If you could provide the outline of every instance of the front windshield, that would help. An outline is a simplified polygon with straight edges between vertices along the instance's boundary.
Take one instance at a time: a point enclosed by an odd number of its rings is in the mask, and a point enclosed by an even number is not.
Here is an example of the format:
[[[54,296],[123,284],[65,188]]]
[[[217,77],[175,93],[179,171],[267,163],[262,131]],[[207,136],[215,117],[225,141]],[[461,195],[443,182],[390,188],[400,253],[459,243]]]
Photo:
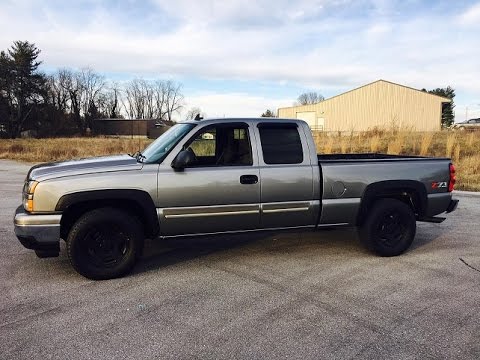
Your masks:
[[[161,162],[166,156],[169,152],[191,129],[196,126],[196,124],[186,123],[181,123],[175,125],[169,129],[147,147],[142,153],[142,157],[146,163],[150,163]]]

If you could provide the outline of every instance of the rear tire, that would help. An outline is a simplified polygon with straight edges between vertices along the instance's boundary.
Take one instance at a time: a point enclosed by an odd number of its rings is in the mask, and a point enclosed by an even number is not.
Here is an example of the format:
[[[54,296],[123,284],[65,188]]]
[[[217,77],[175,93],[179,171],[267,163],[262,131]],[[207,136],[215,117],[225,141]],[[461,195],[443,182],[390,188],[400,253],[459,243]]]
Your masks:
[[[90,279],[97,280],[110,279],[120,277],[131,271],[136,261],[140,257],[143,247],[144,235],[141,223],[138,219],[121,210],[113,208],[101,208],[87,212],[78,219],[69,232],[67,240],[67,251],[70,262],[77,272]]]
[[[411,207],[399,200],[387,198],[389,199],[381,199],[375,202],[366,220],[359,229],[359,236],[362,243],[371,251],[381,256],[387,257],[400,255],[408,249],[412,243],[414,239],[416,231],[416,222],[415,215]]]

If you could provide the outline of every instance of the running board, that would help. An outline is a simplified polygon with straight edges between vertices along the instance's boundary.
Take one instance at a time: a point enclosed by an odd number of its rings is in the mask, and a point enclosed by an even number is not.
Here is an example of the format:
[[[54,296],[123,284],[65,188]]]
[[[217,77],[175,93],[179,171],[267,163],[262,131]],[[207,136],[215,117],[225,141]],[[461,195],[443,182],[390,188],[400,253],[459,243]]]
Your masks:
[[[444,217],[422,217],[417,220],[423,222],[438,223],[442,223],[442,222],[447,219]]]

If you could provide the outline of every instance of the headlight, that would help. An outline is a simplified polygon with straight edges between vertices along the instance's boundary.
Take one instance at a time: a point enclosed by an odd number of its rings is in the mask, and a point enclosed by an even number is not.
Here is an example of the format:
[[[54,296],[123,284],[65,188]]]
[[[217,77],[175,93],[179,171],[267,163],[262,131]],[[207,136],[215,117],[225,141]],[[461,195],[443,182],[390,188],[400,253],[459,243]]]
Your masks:
[[[33,199],[35,190],[39,182],[35,181],[27,181],[29,182],[25,182],[22,195],[23,205],[25,210],[31,212],[33,211]]]

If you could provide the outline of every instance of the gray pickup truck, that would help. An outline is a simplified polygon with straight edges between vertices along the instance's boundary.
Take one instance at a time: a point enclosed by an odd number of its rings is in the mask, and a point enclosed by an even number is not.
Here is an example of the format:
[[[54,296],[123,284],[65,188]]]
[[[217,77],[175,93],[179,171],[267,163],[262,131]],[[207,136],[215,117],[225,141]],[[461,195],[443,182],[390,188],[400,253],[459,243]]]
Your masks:
[[[142,252],[144,239],[235,233],[269,230],[308,229],[337,226],[357,226],[360,240],[373,252],[382,256],[394,256],[403,253],[415,239],[416,221],[442,222],[444,218],[435,215],[455,210],[459,200],[452,200],[452,192],[455,181],[455,169],[450,159],[378,154],[351,154],[317,155],[314,140],[307,124],[301,120],[281,119],[213,119],[183,122],[172,127],[140,153],[44,164],[32,167],[27,176],[23,190],[23,205],[18,208],[14,217],[15,233],[21,243],[41,257],[59,256],[59,241],[64,238],[70,263],[81,274],[90,279],[106,279],[122,276],[130,271]]]

